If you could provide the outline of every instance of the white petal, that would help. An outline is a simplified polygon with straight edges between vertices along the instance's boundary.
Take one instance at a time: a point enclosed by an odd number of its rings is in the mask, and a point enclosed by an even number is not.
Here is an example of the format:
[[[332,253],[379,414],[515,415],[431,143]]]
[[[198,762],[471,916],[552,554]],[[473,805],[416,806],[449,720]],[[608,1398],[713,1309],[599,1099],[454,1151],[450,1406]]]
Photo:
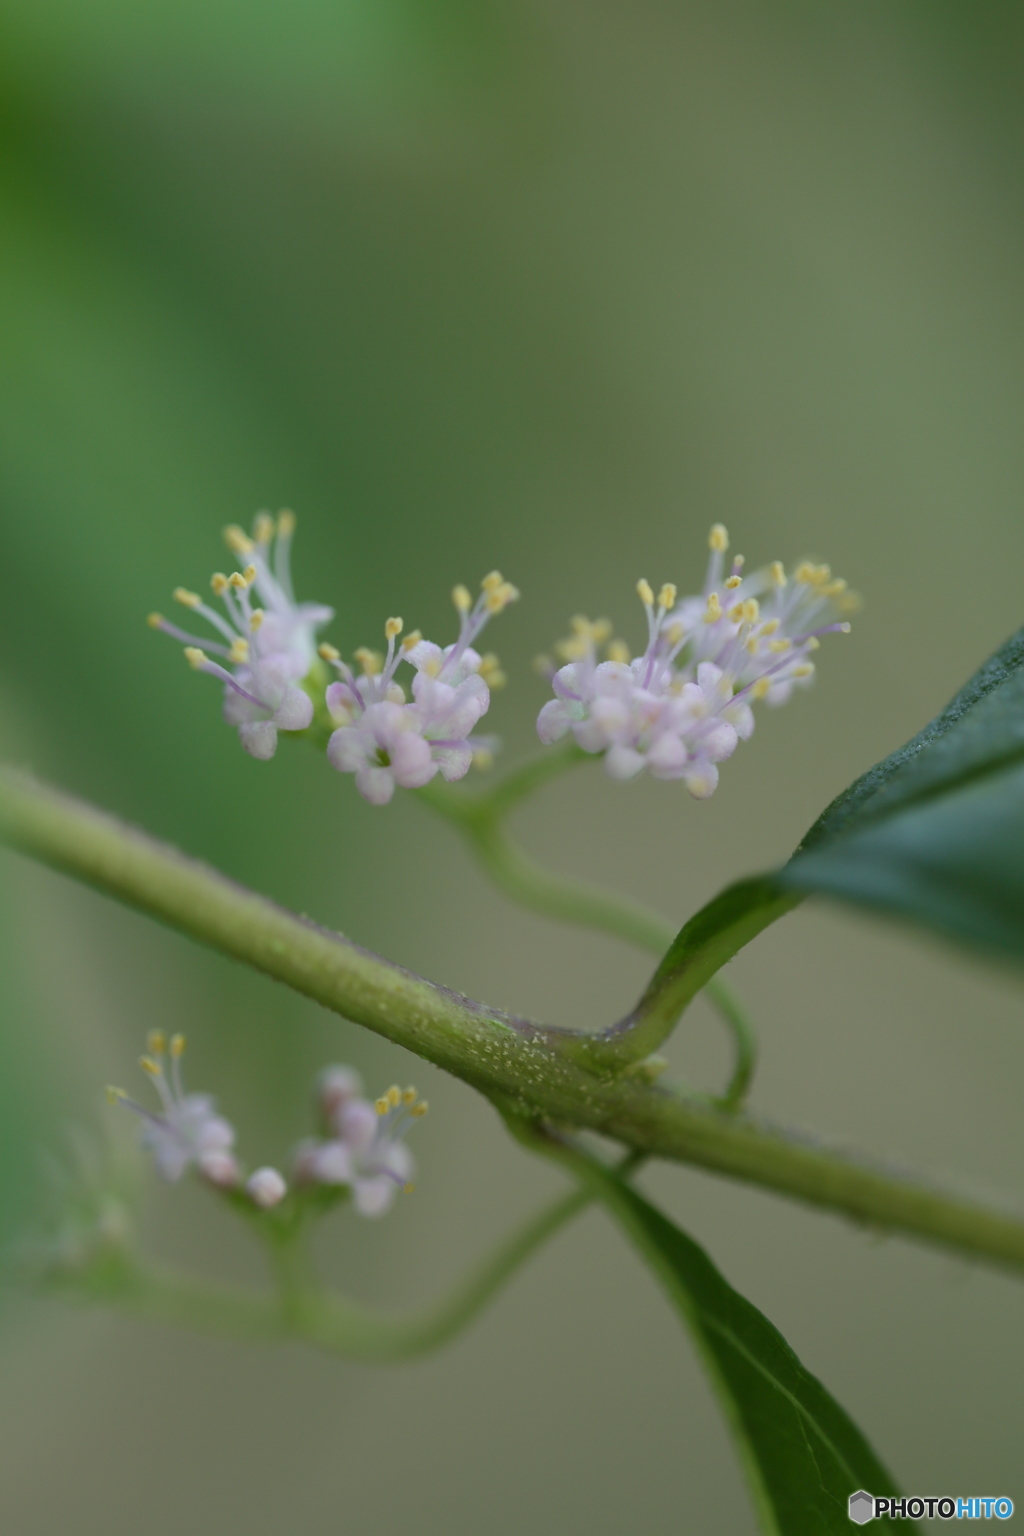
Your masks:
[[[198,1160],[198,1167],[201,1175],[220,1188],[233,1188],[240,1182],[240,1170],[236,1159],[231,1153],[221,1150],[211,1150],[201,1154]]]
[[[327,757],[332,766],[341,772],[356,772],[365,767],[373,750],[374,744],[370,735],[357,727],[342,727],[333,732],[327,745]]]
[[[747,703],[742,701],[726,706],[721,715],[735,730],[740,740],[747,740],[753,733],[755,726],[755,718],[752,710]]]
[[[383,805],[389,803],[394,794],[395,780],[390,768],[365,766],[356,773],[356,786],[360,794],[369,802],[376,805]]]
[[[704,693],[714,693],[722,676],[722,669],[710,662],[702,662],[697,669],[697,682]]]
[[[353,1152],[363,1152],[371,1146],[377,1134],[380,1119],[374,1106],[365,1100],[355,1099],[342,1106],[334,1119],[341,1139]]]
[[[473,757],[473,750],[468,744],[458,747],[433,749],[433,758],[440,770],[442,777],[447,781],[452,782],[462,779],[470,769]]]
[[[551,744],[565,736],[569,726],[571,716],[565,703],[558,699],[554,699],[547,702],[540,711],[536,725],[537,733],[543,744]]]
[[[699,748],[701,756],[705,757],[712,762],[722,761],[732,755],[738,743],[737,731],[731,726],[723,721],[718,723],[701,735]]]
[[[420,736],[411,732],[405,732],[394,738],[390,751],[391,763],[390,771],[396,783],[407,788],[418,787],[428,782],[436,772],[436,766],[432,758],[430,745]]]
[[[699,760],[694,762],[682,776],[688,790],[696,798],[707,798],[714,793],[718,783],[718,769],[713,763]]]
[[[413,680],[412,687],[413,696],[427,722],[444,716],[451,711],[456,701],[456,689],[447,682],[440,681],[434,676],[425,671],[419,671]]]
[[[292,731],[305,730],[310,724],[313,717],[313,703],[309,696],[300,688],[290,684],[287,688],[284,695],[273,716],[273,722],[281,729]]]
[[[645,757],[633,748],[620,745],[615,745],[610,748],[605,757],[605,769],[611,777],[622,780],[628,780],[637,776],[645,766]]]
[[[351,1152],[348,1146],[337,1140],[322,1143],[310,1150],[303,1153],[303,1166],[317,1182],[332,1185],[346,1185],[352,1183],[353,1171]]]
[[[382,1216],[390,1209],[398,1192],[398,1187],[392,1179],[385,1174],[355,1180],[353,1187],[354,1203],[360,1214],[373,1218]]]
[[[681,738],[673,733],[665,732],[652,745],[647,755],[647,767],[655,778],[676,778],[680,776],[690,756]]]
[[[254,1202],[263,1209],[268,1209],[278,1204],[287,1193],[287,1184],[279,1171],[271,1167],[262,1167],[254,1172],[247,1181],[246,1188]]]
[[[275,754],[277,742],[277,727],[272,721],[260,721],[252,723],[242,723],[237,727],[242,746],[253,758],[263,761],[270,760]]]

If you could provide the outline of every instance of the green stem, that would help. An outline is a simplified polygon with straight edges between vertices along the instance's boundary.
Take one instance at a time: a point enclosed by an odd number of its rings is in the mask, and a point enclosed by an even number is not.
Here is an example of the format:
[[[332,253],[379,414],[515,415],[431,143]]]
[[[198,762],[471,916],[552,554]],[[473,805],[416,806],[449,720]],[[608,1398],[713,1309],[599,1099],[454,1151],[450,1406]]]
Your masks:
[[[273,1256],[278,1288],[276,1294],[262,1294],[152,1267],[128,1256],[114,1266],[105,1258],[96,1276],[68,1274],[61,1275],[54,1288],[82,1295],[136,1316],[252,1341],[300,1341],[353,1360],[381,1363],[394,1362],[430,1353],[466,1328],[539,1247],[586,1206],[593,1198],[590,1190],[578,1187],[534,1216],[436,1304],[409,1315],[390,1315],[312,1287],[296,1244],[277,1245]]]
[[[7,769],[0,772],[0,839],[251,966],[418,1054],[525,1115],[603,1134],[638,1152],[688,1162],[847,1216],[878,1230],[893,1229],[1024,1271],[1024,1219],[833,1149],[805,1136],[680,1095],[629,1073],[609,1074],[602,1062],[577,1051],[577,1036],[510,1016],[435,985],[235,884],[215,871],[89,807]],[[748,882],[717,898],[684,928],[648,990],[658,1028],[754,932],[787,907],[754,909],[757,882]],[[724,928],[720,908],[737,909]]]
[[[567,770],[594,759],[570,742],[547,752],[506,773],[487,792],[470,794],[434,781],[419,792],[420,800],[455,826],[496,886],[510,899],[539,914],[612,935],[662,958],[675,940],[676,930],[660,914],[640,903],[572,879],[552,875],[523,850],[507,831],[506,816],[520,801]],[[731,1035],[734,1053],[733,1071],[725,1091],[716,1101],[722,1109],[739,1109],[749,1089],[757,1062],[756,1036],[741,1004],[724,981],[716,975],[703,989]],[[625,1044],[624,1034],[615,1043]]]

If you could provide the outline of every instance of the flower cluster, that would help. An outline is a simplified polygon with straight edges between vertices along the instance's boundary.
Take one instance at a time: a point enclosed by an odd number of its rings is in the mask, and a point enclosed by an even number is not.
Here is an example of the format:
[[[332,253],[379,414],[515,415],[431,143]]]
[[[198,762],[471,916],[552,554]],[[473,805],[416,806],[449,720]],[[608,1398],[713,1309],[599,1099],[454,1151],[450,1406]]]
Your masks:
[[[637,588],[647,614],[648,638],[644,653],[634,660],[620,639],[607,644],[606,660],[598,661],[598,650],[612,636],[609,622],[574,618],[571,637],[559,645],[560,670],[542,657],[540,667],[549,676],[556,696],[541,709],[536,730],[546,745],[570,733],[584,751],[604,755],[606,770],[614,778],[629,779],[646,770],[659,779],[681,779],[694,796],[706,799],[718,785],[718,765],[754,732],[753,702],[782,703],[814,677],[812,654],[824,633],[849,630],[850,625],[836,616],[857,605],[843,580],[833,579],[829,567],[803,562],[789,577],[779,561],[746,577],[741,556],[734,559],[726,575],[727,532],[716,524],[709,535],[710,557],[703,594],[678,600],[676,586],[665,583],[656,598],[646,579]]]
[[[207,1094],[185,1092],[181,1064],[186,1041],[180,1033],[173,1036],[168,1044],[161,1031],[153,1031],[148,1038],[149,1053],[141,1058],[140,1065],[153,1081],[160,1099],[162,1113],[157,1113],[132,1100],[121,1089],[110,1087],[107,1091],[111,1103],[122,1103],[144,1119],[143,1144],[152,1155],[157,1171],[168,1181],[178,1182],[187,1170],[195,1168],[208,1183],[225,1190],[243,1189],[257,1206],[266,1209],[278,1204],[288,1191],[282,1175],[273,1167],[258,1168],[246,1181],[233,1149],[236,1134],[232,1125],[216,1112],[215,1100]]]
[[[294,514],[284,511],[275,519],[265,512],[256,517],[251,537],[235,524],[224,530],[228,546],[246,565],[232,574],[214,573],[210,583],[214,594],[223,603],[224,615],[202,601],[197,593],[178,587],[173,598],[209,623],[222,639],[212,641],[191,635],[157,613],[149,615],[150,625],[183,643],[191,666],[224,682],[224,715],[228,724],[237,727],[243,747],[256,759],[267,760],[275,754],[278,730],[302,731],[313,719],[313,702],[300,685],[316,659],[316,630],[333,617],[333,611],[324,605],[295,602],[290,571],[290,547],[295,525]],[[228,665],[209,659],[208,651],[222,658]]]
[[[347,1186],[356,1208],[363,1216],[378,1217],[388,1212],[399,1190],[411,1191],[416,1165],[403,1139],[413,1122],[427,1113],[428,1106],[411,1087],[403,1091],[394,1085],[373,1104],[362,1097],[359,1076],[346,1067],[331,1067],[321,1075],[319,1099],[327,1136],[301,1143],[295,1154],[293,1176],[297,1185]]]
[[[461,620],[458,640],[444,649],[413,632],[397,643],[404,627],[401,618],[390,618],[385,625],[386,655],[363,648],[354,653],[362,674],[356,677],[333,646],[321,645],[320,656],[334,667],[339,679],[326,689],[326,704],[336,728],[327,744],[327,758],[339,772],[354,774],[358,791],[373,804],[387,804],[397,786],[412,788],[426,784],[438,773],[449,782],[463,778],[477,754],[489,752],[490,743],[472,732],[489,707],[491,689],[505,682],[496,655],[480,655],[473,644],[490,618],[518,597],[518,591],[496,571],[485,577],[476,603],[463,585],[454,587],[452,598]],[[410,702],[395,675],[403,660],[414,668]]]
[[[359,1076],[347,1067],[333,1065],[320,1074],[317,1103],[325,1136],[301,1142],[294,1152],[293,1195],[318,1187],[350,1191],[356,1209],[364,1216],[377,1217],[388,1212],[399,1190],[411,1190],[416,1165],[403,1139],[414,1121],[425,1116],[428,1107],[413,1088],[392,1087],[374,1103],[363,1098]],[[208,1184],[246,1199],[264,1211],[278,1205],[289,1194],[289,1185],[278,1169],[264,1165],[246,1177],[234,1153],[235,1128],[216,1111],[215,1099],[206,1094],[185,1092],[181,1066],[185,1037],[176,1034],[168,1042],[160,1031],[153,1031],[140,1064],[155,1085],[161,1104],[160,1113],[149,1109],[112,1086],[107,1091],[110,1102],[124,1104],[144,1121],[142,1140],[161,1176],[173,1183],[193,1168]]]

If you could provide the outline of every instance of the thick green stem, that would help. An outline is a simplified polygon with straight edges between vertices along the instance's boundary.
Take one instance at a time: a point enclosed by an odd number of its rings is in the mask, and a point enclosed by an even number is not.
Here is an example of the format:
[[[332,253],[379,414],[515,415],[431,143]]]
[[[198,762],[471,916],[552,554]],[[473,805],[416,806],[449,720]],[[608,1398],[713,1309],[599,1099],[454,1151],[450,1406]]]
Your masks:
[[[623,939],[662,958],[671,947],[677,932],[660,914],[642,904],[585,883],[551,874],[520,848],[507,831],[506,816],[521,800],[565,771],[594,759],[570,742],[552,750],[507,773],[485,793],[467,794],[434,781],[419,792],[422,801],[460,830],[477,859],[500,890],[512,900],[540,914]],[[758,1058],[753,1028],[730,988],[717,976],[707,981],[704,991],[733,1038],[734,1068],[724,1094],[716,1101],[721,1108],[738,1109],[748,1092]],[[612,1048],[617,1055],[627,1049],[633,1059],[656,1049],[676,1022],[665,1025],[663,1011],[659,1011],[657,1040],[647,1020],[643,1052],[637,1047],[637,1023],[616,1035]]]
[[[501,1013],[429,982],[253,894],[217,872],[81,803],[7,770],[0,772],[0,839],[249,965],[422,1056],[526,1116],[599,1132],[637,1151],[687,1162],[844,1214],[876,1230],[892,1229],[1024,1270],[1024,1219],[829,1148],[814,1140],[670,1091],[631,1073],[613,1074],[576,1051],[576,1036]],[[769,919],[754,914],[755,881],[718,898],[684,930],[649,987],[650,1006],[668,1016],[679,997],[704,985],[722,960]],[[715,937],[701,950],[698,940],[705,928]],[[690,974],[684,964],[691,948],[695,958]]]
[[[57,1290],[85,1296],[133,1315],[248,1340],[303,1342],[350,1359],[384,1364],[431,1353],[466,1327],[544,1242],[582,1210],[593,1197],[590,1191],[579,1187],[548,1206],[504,1242],[464,1280],[432,1306],[408,1315],[389,1315],[316,1288],[310,1281],[299,1246],[290,1242],[274,1247],[273,1256],[278,1294],[261,1294],[151,1267],[128,1256],[114,1263],[104,1259],[94,1274],[63,1273],[54,1283]]]

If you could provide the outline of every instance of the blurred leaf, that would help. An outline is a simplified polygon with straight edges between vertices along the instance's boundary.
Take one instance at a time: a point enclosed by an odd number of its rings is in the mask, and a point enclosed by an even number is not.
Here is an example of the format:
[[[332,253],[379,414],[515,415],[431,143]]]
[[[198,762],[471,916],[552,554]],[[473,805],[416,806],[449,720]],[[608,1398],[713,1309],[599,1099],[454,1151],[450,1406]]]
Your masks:
[[[1024,961],[1024,629],[1009,639],[923,731],[855,782],[818,819],[779,879],[784,889],[821,892],[910,918],[977,948]]]
[[[702,1249],[616,1176],[586,1158],[587,1178],[649,1263],[691,1331],[722,1404],[739,1449],[763,1529],[778,1536],[822,1536],[849,1531],[848,1495],[862,1488],[879,1497],[899,1492],[859,1429],[814,1376],[806,1370],[780,1333],[753,1305],[732,1289]],[[878,1529],[896,1529],[893,1521],[883,1520]]]

